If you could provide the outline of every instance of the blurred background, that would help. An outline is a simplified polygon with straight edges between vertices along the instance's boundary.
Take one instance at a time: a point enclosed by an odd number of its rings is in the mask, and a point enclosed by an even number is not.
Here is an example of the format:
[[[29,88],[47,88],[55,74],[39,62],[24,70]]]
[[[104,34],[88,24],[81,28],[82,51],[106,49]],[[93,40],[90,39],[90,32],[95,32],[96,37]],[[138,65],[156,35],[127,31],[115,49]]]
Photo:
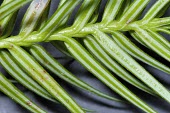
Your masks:
[[[97,113],[142,113],[142,111],[133,106],[134,105],[119,103],[100,98],[88,92],[80,90],[79,88],[72,86],[69,84],[56,77],[54,77],[68,92],[80,105],[91,110],[93,110]],[[51,45],[52,44],[46,43],[42,43],[43,46],[60,62],[70,71],[73,73],[78,77],[93,86],[101,91],[106,93],[106,94],[120,98],[120,97],[98,80],[90,73],[83,68],[79,63],[70,58],[64,59],[62,58],[66,56],[60,52]],[[14,84],[18,87],[29,97],[36,103],[41,107],[45,109],[48,113],[70,113],[63,106],[59,104],[53,103],[42,98],[28,90],[21,85],[19,84]],[[139,90],[125,82],[126,81],[121,80],[123,84],[124,84],[142,99],[145,101],[156,110],[160,113],[169,113],[170,111],[170,105],[164,101],[145,93]],[[0,93],[0,113],[30,113],[19,105],[14,102],[9,98],[2,93]],[[144,67],[169,89],[170,89],[170,76],[149,66],[140,62]],[[13,33],[13,35],[17,35],[19,30],[21,20],[29,4],[20,9],[16,24]],[[50,13],[49,17],[51,16],[58,6],[59,0],[52,0],[51,5]],[[100,15],[102,15],[103,10],[107,0],[102,0],[102,5],[100,9]],[[145,13],[150,6],[158,0],[150,0],[150,4],[147,7],[144,12]],[[70,18],[69,24],[71,24],[74,19],[74,15],[75,15],[77,10],[75,9],[71,19]],[[9,76],[7,72],[2,69],[4,68],[0,67],[1,72],[5,74],[7,76]],[[169,16],[170,14],[170,10],[168,11],[167,11],[165,16]],[[163,34],[164,35],[170,40],[170,36]],[[1,0],[0,3],[3,1],[4,0]],[[162,62],[164,62],[163,59]],[[169,63],[166,64],[169,65]]]

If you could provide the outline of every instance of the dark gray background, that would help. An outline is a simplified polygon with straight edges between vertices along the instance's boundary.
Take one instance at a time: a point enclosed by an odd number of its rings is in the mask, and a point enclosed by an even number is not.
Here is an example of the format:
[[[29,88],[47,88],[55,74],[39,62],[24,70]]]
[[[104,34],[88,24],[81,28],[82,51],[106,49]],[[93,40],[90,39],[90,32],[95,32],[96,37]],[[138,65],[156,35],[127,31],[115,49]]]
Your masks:
[[[85,91],[83,91],[73,86],[71,86],[60,79],[56,77],[54,78],[68,91],[79,104],[85,108],[91,109],[96,111],[96,113],[141,113],[143,112],[132,105],[127,104],[123,104],[103,99]],[[82,79],[93,86],[108,94],[112,96],[120,97],[117,95],[98,80],[91,74],[84,69],[80,64],[75,61],[71,62],[73,61],[71,59],[65,60],[59,59],[59,60],[66,68],[72,72],[78,77]],[[144,100],[151,106],[160,113],[169,113],[170,111],[170,105],[166,102],[160,99],[154,97],[139,90],[128,84],[123,81],[121,82],[125,84],[125,85],[140,97]],[[69,113],[62,105],[56,104],[46,100],[40,97],[21,86],[21,85],[17,84],[18,87],[36,103],[50,113]],[[29,112],[20,106],[4,95],[4,94],[0,93],[0,113],[29,113]],[[155,69],[145,64],[141,63],[144,67],[169,89],[170,89],[170,79],[169,75]],[[21,9],[18,17],[16,26],[14,32],[12,33],[17,35],[20,22],[27,6]],[[50,44],[42,44],[48,49],[46,50],[50,51],[56,58],[64,55],[60,53],[60,52],[56,50],[55,54],[54,51],[55,47],[54,49]],[[52,0],[51,15],[57,7],[58,1],[59,0]],[[149,8],[156,0],[151,0],[150,5],[147,7]],[[3,73],[8,76],[8,74],[1,68],[0,68]],[[169,16],[168,10],[165,16]],[[106,1],[103,0],[102,4],[104,5]],[[165,36],[169,39],[170,39],[169,36]],[[166,62],[163,59],[162,62]],[[169,62],[165,64],[169,65]],[[101,11],[102,13],[102,7],[101,9],[100,13]]]

